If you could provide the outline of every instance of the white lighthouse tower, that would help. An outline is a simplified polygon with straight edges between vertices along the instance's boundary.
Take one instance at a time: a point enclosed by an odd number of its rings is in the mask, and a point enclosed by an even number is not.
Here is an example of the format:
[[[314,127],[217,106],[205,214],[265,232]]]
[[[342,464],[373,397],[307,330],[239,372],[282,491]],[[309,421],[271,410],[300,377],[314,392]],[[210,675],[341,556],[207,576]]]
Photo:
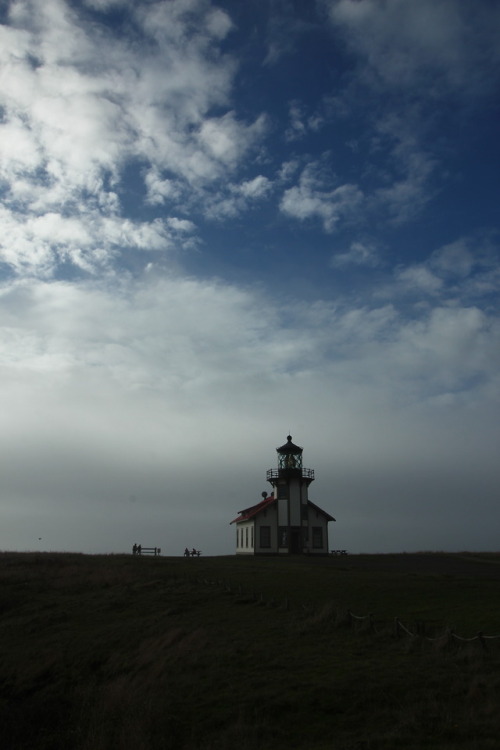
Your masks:
[[[278,459],[278,468],[267,470],[267,479],[274,489],[274,495],[277,499],[277,505],[279,536],[278,542],[281,549],[286,549],[292,554],[299,554],[308,548],[309,534],[308,489],[314,478],[314,469],[303,468],[302,461],[303,448],[296,445],[292,442],[292,436],[288,435],[286,443],[277,449]]]

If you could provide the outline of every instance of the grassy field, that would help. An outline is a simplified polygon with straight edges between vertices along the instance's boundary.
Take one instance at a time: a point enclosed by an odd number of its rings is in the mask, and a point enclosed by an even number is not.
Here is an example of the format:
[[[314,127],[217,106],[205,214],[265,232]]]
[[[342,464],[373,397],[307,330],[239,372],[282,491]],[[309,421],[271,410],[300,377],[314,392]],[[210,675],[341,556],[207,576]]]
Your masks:
[[[442,554],[355,556],[319,558],[171,558],[0,553],[0,727],[2,746],[14,750],[133,750],[280,750],[298,748],[310,750],[485,750],[497,748],[500,731],[500,639],[462,641],[446,632],[448,627],[463,638],[500,634],[500,555]],[[395,617],[417,636],[395,635]],[[370,618],[354,620],[349,612]]]

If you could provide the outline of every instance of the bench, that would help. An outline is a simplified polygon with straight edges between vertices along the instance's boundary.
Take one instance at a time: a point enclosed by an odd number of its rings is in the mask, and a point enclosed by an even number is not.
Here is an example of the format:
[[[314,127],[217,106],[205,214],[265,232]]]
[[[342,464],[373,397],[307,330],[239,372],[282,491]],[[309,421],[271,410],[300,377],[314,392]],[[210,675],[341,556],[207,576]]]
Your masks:
[[[135,554],[144,555],[144,554],[157,556],[161,554],[161,548],[153,547],[147,547],[139,546]]]
[[[331,550],[330,554],[333,555],[346,555],[348,554],[347,550]]]

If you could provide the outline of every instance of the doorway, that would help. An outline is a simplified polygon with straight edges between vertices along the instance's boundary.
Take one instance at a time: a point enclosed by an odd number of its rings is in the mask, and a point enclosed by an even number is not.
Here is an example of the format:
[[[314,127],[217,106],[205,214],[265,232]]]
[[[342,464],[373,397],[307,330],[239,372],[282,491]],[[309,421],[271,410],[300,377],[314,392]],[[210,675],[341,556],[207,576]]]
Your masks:
[[[290,554],[300,554],[302,550],[301,549],[301,532],[300,528],[291,528],[290,535],[291,535],[290,544]]]

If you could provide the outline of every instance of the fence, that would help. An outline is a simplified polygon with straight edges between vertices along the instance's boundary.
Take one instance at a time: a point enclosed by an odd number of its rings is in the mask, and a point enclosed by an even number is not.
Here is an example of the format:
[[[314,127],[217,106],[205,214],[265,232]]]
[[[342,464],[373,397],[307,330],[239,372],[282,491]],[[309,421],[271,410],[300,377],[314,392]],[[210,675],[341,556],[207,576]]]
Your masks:
[[[376,621],[373,614],[357,615],[350,610],[337,610],[333,608],[331,612],[331,618],[337,626],[342,623],[349,625],[354,632],[361,629],[357,626],[364,626],[363,630],[378,635],[390,631],[393,639],[397,639],[402,636],[442,646],[459,645],[477,642],[486,651],[488,642],[500,639],[500,635],[485,635],[481,630],[473,637],[464,637],[457,634],[451,629],[447,627],[441,635],[431,637],[425,634],[425,623],[421,621],[413,631],[405,625],[397,617],[392,620],[392,629],[390,620]],[[267,597],[262,593],[244,591],[241,585],[235,585],[227,581],[195,578],[188,576],[192,580],[205,585],[218,586],[226,593],[240,596],[246,596],[257,603],[274,607],[280,606],[287,610],[291,609],[288,597],[281,598]],[[308,609],[303,604],[302,611]]]

